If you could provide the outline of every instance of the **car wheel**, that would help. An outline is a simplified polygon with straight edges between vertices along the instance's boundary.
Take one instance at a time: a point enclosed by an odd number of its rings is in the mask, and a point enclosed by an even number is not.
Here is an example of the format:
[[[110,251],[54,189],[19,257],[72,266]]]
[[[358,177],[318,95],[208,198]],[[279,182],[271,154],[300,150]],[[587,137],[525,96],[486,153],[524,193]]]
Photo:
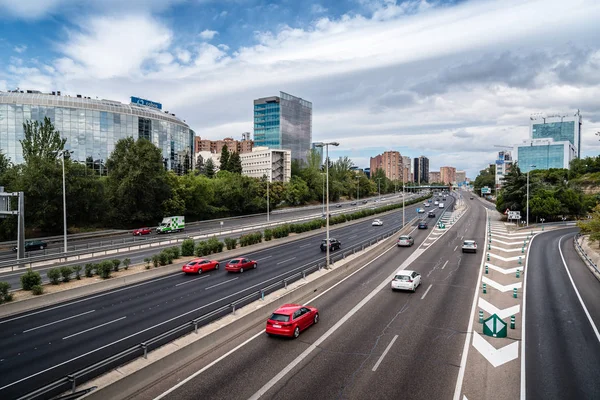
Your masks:
[[[203,269],[199,268],[197,273],[198,275],[202,274],[202,270]]]
[[[218,270],[220,266],[218,263],[217,263],[215,267],[215,270]]]
[[[298,338],[300,333],[300,330],[298,326],[296,326],[293,333],[294,338]]]
[[[239,272],[242,273],[244,272],[244,269],[242,268],[240,268]]]
[[[256,269],[257,267],[257,263],[254,263],[254,264],[253,268]]]
[[[319,321],[319,315],[320,314],[316,313],[313,320],[313,324],[317,324]]]
[[[40,250],[44,250],[44,246],[42,244],[40,247]]]

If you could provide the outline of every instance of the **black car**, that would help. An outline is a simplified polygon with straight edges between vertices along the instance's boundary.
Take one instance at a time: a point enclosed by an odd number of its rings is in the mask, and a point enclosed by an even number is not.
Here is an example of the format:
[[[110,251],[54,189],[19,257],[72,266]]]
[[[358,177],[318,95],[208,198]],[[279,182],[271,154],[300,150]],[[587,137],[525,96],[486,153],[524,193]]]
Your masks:
[[[420,221],[418,225],[418,229],[428,229],[428,225],[427,222],[423,221]]]
[[[356,206],[357,204],[357,202],[352,202],[351,204],[352,206]]]
[[[436,214],[435,213],[430,211],[428,214],[428,217],[431,218],[435,218],[436,216]]]
[[[342,204],[338,204],[337,203],[336,208],[341,208],[342,206]]]
[[[472,196],[470,196],[470,200],[473,200],[475,198]]]
[[[24,245],[24,248],[26,252],[37,250],[44,250],[48,246],[46,242],[39,240],[34,240],[30,241],[26,241]],[[11,249],[15,252],[17,252],[17,248],[16,246]]]
[[[339,250],[341,247],[341,242],[338,240],[334,238],[330,238],[329,240],[330,244],[330,251],[333,251],[337,249]],[[320,246],[321,251],[326,251],[327,249],[327,240],[323,239]]]

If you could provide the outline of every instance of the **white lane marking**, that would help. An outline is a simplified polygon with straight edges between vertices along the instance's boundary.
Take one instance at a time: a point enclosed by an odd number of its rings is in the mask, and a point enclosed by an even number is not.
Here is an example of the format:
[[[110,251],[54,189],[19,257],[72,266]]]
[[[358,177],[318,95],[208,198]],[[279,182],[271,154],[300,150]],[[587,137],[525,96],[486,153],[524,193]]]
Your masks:
[[[283,264],[293,260],[297,258],[296,257],[292,257],[292,258],[278,262],[277,265]]]
[[[525,354],[526,335],[525,329],[526,323],[526,294],[527,280],[529,267],[528,264],[530,251],[534,240],[537,236],[534,236],[529,243],[527,251],[527,256],[525,262],[525,266],[523,288],[523,299],[522,318],[521,351],[521,371],[520,394],[520,399],[525,400],[526,398],[525,383],[526,385]]]
[[[95,310],[91,310],[89,311],[72,316],[65,318],[52,322],[33,328],[24,331],[21,333],[26,333],[32,331],[45,327],[62,322],[71,319],[84,315],[94,312],[95,312]]]
[[[314,245],[311,243],[309,243],[304,245],[299,246],[299,248],[302,248]]]
[[[273,256],[269,256],[261,258],[254,260],[256,261],[260,261],[268,259],[272,257]],[[299,246],[302,247],[304,246]]]
[[[217,287],[230,282],[238,279],[238,277],[236,277],[220,283],[210,286],[204,289],[207,290],[208,290],[212,288]]]
[[[391,348],[398,337],[398,335],[395,335],[380,357],[377,362],[372,369],[373,372],[375,372],[384,358],[387,354]]]
[[[520,312],[520,305],[518,304],[504,309],[500,309],[488,302],[483,298],[479,297],[478,304],[479,308],[485,311],[491,315],[495,314],[502,319],[508,318],[508,317],[516,314]]]
[[[0,324],[2,324],[27,317],[33,315],[46,312],[65,307],[75,304],[93,299],[98,298],[120,292],[126,290],[152,283],[165,279],[173,278],[179,275],[177,274],[171,275],[149,281],[144,282],[131,286],[103,293],[93,296],[60,305],[46,309],[29,313],[16,317],[0,321]]]
[[[522,283],[520,282],[515,283],[507,285],[502,285],[491,279],[486,277],[482,277],[481,281],[501,292],[506,292],[511,291],[515,288],[519,289],[522,287]]]
[[[454,252],[457,250],[458,246],[458,244],[453,251]]]
[[[568,235],[563,235],[559,240],[559,250],[563,264],[568,275],[571,283],[579,301],[584,311],[599,342],[600,342],[600,334],[589,313],[587,308],[584,303],[577,288],[576,287],[573,279],[568,268],[565,260],[560,246],[563,238]]]
[[[464,236],[461,236],[461,240],[465,239],[464,238]]]
[[[432,286],[432,285],[431,283],[421,298],[422,299],[424,299],[427,294],[431,288]]]
[[[474,330],[473,345],[480,353],[485,358],[495,367],[497,367],[515,359],[518,358],[519,341],[517,341],[498,349],[493,346]]]
[[[264,334],[265,330],[264,329],[259,332],[239,345],[196,372],[175,385],[155,398],[154,400],[160,400],[187,383],[220,362],[221,361],[237,351],[255,339]],[[384,255],[391,250],[396,249],[396,244],[386,250],[374,259],[364,265],[329,288],[306,302],[305,304],[309,304],[313,302],[350,278]]]
[[[447,260],[442,267],[442,271],[444,269],[447,264],[448,264],[449,260]]]
[[[191,279],[187,281],[177,284],[174,286],[176,287],[187,284],[193,282],[197,280],[203,279],[208,277],[211,275],[203,275],[197,278]]]
[[[354,235],[349,237],[346,239],[351,239],[356,237],[359,235]]]
[[[84,333],[91,331],[110,324],[117,322],[126,318],[126,316],[123,316],[123,317],[113,320],[85,330],[79,332],[62,338],[64,340],[68,339],[72,337],[77,336]]]
[[[462,386],[466,368],[466,364],[470,345],[471,337],[473,330],[473,323],[476,310],[477,302],[479,295],[479,283],[482,277],[485,262],[485,258],[482,257],[480,268],[474,291],[473,299],[469,321],[465,341],[463,348],[459,371],[454,393],[453,400],[460,400],[460,395],[462,390]],[[487,228],[484,242],[487,242],[488,238]],[[485,217],[487,221],[488,211],[486,208]]]
[[[381,283],[346,314],[333,326],[320,337],[304,351],[268,382],[264,385],[253,395],[248,400],[257,400],[266,393],[317,348],[346,322],[359,311],[374,297],[384,288],[388,286],[391,280],[395,275],[395,271]],[[402,265],[408,265],[418,258],[424,251],[417,249]]]

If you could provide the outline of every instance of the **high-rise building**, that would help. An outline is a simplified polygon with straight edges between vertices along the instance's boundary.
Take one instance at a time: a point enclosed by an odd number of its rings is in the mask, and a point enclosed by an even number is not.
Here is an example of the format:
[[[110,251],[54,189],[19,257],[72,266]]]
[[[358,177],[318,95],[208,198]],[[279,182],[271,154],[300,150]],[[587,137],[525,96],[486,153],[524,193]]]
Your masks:
[[[318,143],[311,143],[311,149],[317,152],[320,156],[320,164],[323,165],[324,163],[324,155],[323,148],[324,147],[320,146],[315,145]]]
[[[429,177],[430,183],[439,183],[441,182],[441,178],[440,171],[430,171],[429,173]]]
[[[429,182],[429,160],[426,156],[421,156],[414,159],[414,163],[413,176],[414,182],[421,184]]]
[[[440,181],[445,184],[452,184],[457,181],[456,180],[456,167],[445,166],[440,168]]]
[[[401,180],[402,176],[402,157],[398,151],[385,151],[384,153],[373,158],[371,158],[371,163],[370,167],[373,174],[378,169],[382,169],[384,172],[386,177],[392,181],[397,181]]]
[[[560,142],[567,141],[571,143],[576,150],[576,158],[580,158],[581,150],[581,135],[582,117],[578,110],[574,116],[568,116],[552,115],[544,117],[534,116],[530,117],[530,139],[547,139],[551,138],[555,142]]]
[[[412,182],[412,175],[411,170],[412,168],[411,157],[407,156],[403,156],[401,157],[402,161],[402,178],[404,183],[411,182]]]
[[[456,171],[456,182],[458,183],[462,183],[466,182],[466,171]]]
[[[312,137],[312,104],[313,103],[280,91],[280,96],[265,97],[254,100],[254,145],[274,149],[289,149],[293,160],[306,161],[307,152],[311,149]]]
[[[513,162],[512,157],[510,151],[500,151],[496,160],[495,167],[495,181],[496,189],[502,188],[504,177],[507,174],[511,167]]]

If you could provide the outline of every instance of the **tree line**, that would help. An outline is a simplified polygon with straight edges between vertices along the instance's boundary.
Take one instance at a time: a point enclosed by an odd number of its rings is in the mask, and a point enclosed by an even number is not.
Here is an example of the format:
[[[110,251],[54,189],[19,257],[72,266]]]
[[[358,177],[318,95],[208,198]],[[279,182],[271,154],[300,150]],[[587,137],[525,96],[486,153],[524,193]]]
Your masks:
[[[200,161],[195,169],[181,175],[166,170],[160,149],[148,140],[127,138],[118,141],[106,163],[107,175],[101,175],[93,167],[70,159],[66,152],[64,163],[65,172],[68,228],[71,233],[103,228],[132,228],[147,225],[154,226],[166,215],[184,215],[190,221],[266,212],[267,206],[267,185],[266,176],[260,179],[243,176],[239,154],[230,151],[224,146],[221,156],[221,168],[217,171],[211,159]],[[56,155],[65,149],[66,142],[54,128],[50,120],[46,117],[43,122],[27,121],[23,124],[25,135],[21,143],[23,150],[24,164],[15,165],[0,151],[0,184],[8,192],[22,191],[25,195],[25,223],[28,237],[62,233],[62,159]],[[288,182],[273,182],[269,184],[269,205],[271,210],[281,207],[320,203],[323,199],[325,174],[320,155],[315,151],[309,151],[306,162],[292,162],[292,179]],[[354,171],[352,161],[346,156],[336,161],[326,160],[329,165],[329,200],[334,201],[374,195],[380,190],[383,195],[401,189],[401,183],[390,181],[380,169],[370,179],[363,173]],[[0,240],[14,240],[16,236],[16,217],[0,220]]]

